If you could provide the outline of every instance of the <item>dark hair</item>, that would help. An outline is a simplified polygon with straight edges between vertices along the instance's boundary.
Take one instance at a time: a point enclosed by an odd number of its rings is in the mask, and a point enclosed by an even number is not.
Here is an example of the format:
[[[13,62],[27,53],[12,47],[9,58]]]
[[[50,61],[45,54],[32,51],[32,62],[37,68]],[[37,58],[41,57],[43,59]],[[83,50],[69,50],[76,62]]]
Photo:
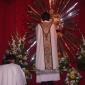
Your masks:
[[[3,64],[9,64],[10,62],[10,60],[16,60],[16,56],[13,54],[6,54],[4,59],[3,60]]]
[[[45,21],[43,20],[48,20],[48,22],[51,17],[49,13],[48,12],[44,12],[41,16],[42,20]]]

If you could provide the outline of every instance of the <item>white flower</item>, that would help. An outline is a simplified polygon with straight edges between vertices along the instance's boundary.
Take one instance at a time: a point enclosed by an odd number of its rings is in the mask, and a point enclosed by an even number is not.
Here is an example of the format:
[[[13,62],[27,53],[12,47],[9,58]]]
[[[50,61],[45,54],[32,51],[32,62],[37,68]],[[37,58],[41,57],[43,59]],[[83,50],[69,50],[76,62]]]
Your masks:
[[[70,85],[74,85],[75,81],[76,80],[72,80],[71,82],[70,80]]]
[[[22,64],[22,60],[21,60],[18,62]]]
[[[64,61],[65,59],[66,58],[61,58],[61,61]]]
[[[78,58],[79,59],[81,59],[82,58],[81,54]]]
[[[17,55],[18,58],[22,58],[22,55]]]
[[[16,50],[13,50],[12,53],[16,55]]]
[[[28,65],[28,63],[26,62],[24,62],[24,65]]]
[[[24,56],[23,60],[27,60],[27,56]]]

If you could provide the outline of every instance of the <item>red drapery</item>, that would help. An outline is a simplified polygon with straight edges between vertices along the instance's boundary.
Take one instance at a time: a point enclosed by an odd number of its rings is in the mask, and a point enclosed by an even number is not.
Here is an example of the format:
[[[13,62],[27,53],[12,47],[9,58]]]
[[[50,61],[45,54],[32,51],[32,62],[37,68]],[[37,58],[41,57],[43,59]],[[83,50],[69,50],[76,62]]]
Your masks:
[[[13,1],[13,2],[9,0],[10,1],[4,0],[0,0],[0,63],[1,63],[3,55],[6,49],[8,44],[8,40],[10,36],[11,31],[12,32],[15,32],[16,28],[15,23],[16,25],[15,20],[16,20],[15,15],[16,11],[15,13],[15,1]]]
[[[34,0],[0,0],[0,63],[2,62],[2,58],[8,45],[8,41],[10,37],[11,32],[12,33],[15,33],[17,30],[21,36],[23,35],[27,28],[26,27],[26,23],[27,19],[26,21],[27,17],[26,18],[27,14],[26,9],[27,4],[33,3],[31,2]],[[85,18],[85,0],[81,0],[80,3],[80,7],[79,5],[80,9],[80,14],[78,20],[79,18],[78,23],[82,33],[85,34],[85,20],[84,22]],[[33,76],[34,80],[29,81],[32,83],[29,85],[35,85],[35,76],[34,78]],[[85,82],[85,79],[83,79],[82,81],[81,79],[81,85],[85,85],[84,80]],[[62,84],[64,83],[60,82],[56,85],[64,85]],[[84,77],[85,78],[85,73],[81,72],[83,73],[81,73]],[[62,79],[64,77],[63,75]]]

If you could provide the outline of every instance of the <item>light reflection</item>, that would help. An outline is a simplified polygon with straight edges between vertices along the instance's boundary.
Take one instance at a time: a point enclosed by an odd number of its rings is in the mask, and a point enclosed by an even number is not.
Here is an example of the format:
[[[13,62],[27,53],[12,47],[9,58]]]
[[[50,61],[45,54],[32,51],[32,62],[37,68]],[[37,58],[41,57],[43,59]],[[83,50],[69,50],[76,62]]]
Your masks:
[[[60,21],[63,22],[63,18],[61,18]]]
[[[74,14],[72,12],[67,15],[70,17]]]
[[[31,43],[31,45],[27,51],[28,53],[29,51],[36,43],[36,41],[34,41],[32,45]]]
[[[65,16],[63,16],[63,20],[64,20],[74,17],[78,15],[78,11],[76,10],[71,12]]]
[[[78,2],[76,3],[71,7],[68,9],[66,13],[68,13],[75,8],[78,4]]]
[[[64,11],[61,15],[62,17],[69,16],[67,15],[71,12],[77,11],[77,9],[75,9],[78,4],[78,2],[77,2],[65,12]]]
[[[34,54],[31,59],[31,63],[33,61],[35,61],[35,54]]]

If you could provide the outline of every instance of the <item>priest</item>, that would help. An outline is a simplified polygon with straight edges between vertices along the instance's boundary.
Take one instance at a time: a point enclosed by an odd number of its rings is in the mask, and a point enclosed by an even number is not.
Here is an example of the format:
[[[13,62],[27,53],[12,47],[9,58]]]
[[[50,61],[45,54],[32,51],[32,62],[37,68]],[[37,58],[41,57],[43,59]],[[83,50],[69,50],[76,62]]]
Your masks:
[[[52,21],[50,14],[48,12],[44,12],[41,16],[41,23],[38,24],[36,28],[36,38],[37,42],[36,57],[36,81],[39,83],[41,83],[41,85],[45,85],[49,84],[47,85],[53,85],[52,81],[56,81],[60,80],[60,75],[59,68],[58,57],[57,40],[56,27],[53,23],[53,19]],[[46,84],[44,83],[48,83]]]

